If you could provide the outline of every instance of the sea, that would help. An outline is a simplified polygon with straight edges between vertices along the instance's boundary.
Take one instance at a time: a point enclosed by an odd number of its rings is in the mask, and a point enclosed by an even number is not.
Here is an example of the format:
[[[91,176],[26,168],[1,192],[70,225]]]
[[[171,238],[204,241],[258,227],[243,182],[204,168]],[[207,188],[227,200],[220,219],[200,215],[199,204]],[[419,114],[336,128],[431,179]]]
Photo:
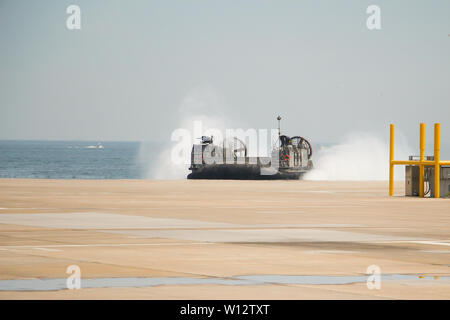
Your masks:
[[[161,146],[155,143],[153,148],[147,148],[155,151],[151,154],[143,156],[141,152],[141,142],[101,142],[102,149],[98,147],[99,141],[16,141],[0,140],[0,178],[34,178],[57,179],[148,179],[148,170],[152,162],[156,161]]]

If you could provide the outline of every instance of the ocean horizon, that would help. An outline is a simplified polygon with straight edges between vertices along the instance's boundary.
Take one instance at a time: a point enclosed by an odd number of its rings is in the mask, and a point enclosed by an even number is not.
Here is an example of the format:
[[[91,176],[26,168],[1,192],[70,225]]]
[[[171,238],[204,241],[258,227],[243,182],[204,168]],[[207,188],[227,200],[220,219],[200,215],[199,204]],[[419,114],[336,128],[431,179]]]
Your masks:
[[[0,140],[0,178],[25,178],[58,179],[147,179],[149,165],[158,155],[161,145],[155,142],[145,142],[152,145],[155,152],[144,156],[140,151],[142,142],[134,141],[79,141],[35,140]]]

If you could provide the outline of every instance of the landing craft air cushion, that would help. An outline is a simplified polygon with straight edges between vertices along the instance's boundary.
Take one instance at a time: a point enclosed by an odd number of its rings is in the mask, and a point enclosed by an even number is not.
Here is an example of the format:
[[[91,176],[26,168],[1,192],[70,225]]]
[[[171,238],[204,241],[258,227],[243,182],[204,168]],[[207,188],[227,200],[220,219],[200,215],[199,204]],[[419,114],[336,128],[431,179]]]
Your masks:
[[[205,136],[201,137],[201,143],[193,145],[191,156],[191,164],[189,170],[193,171],[186,177],[189,179],[234,179],[257,180],[284,179],[301,179],[305,173],[313,168],[312,155],[312,148],[310,142],[301,136],[297,136],[289,137],[280,133],[280,123],[281,117],[278,115],[278,139],[276,147],[272,151],[270,157],[249,157],[247,153],[247,146],[242,140],[236,137],[230,139],[226,139],[222,142],[222,146],[215,145],[213,137]]]

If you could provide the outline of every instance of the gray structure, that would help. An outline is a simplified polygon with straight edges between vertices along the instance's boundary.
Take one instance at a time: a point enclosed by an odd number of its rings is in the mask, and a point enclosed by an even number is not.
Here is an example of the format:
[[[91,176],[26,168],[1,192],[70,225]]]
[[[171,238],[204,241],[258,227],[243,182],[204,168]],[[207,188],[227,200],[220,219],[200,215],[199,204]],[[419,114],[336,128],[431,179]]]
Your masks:
[[[450,197],[450,166],[440,166],[440,196],[441,198],[446,197]],[[430,171],[429,183],[430,189],[430,196],[433,197],[435,196],[435,190],[434,185],[435,181],[434,174],[434,167],[432,167]]]
[[[418,166],[410,165],[406,165],[405,168],[405,195],[408,196],[419,196],[419,185],[420,185],[419,181],[420,177],[419,174],[420,170]]]
[[[420,177],[419,172],[420,169],[419,166],[413,165],[405,165],[405,196],[419,196]],[[425,166],[424,171],[424,196],[430,195],[429,196],[434,198],[435,194],[435,181],[434,174],[435,170],[434,166]],[[440,166],[440,197],[450,197],[450,166]],[[426,160],[434,161],[434,156],[427,156]],[[417,156],[410,156],[408,160],[416,160]]]

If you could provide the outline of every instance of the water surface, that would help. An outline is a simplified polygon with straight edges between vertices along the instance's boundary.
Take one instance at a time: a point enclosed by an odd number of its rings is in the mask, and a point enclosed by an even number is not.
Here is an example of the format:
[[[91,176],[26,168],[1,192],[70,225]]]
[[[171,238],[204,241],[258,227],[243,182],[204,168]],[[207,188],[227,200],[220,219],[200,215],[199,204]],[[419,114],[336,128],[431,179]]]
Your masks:
[[[322,275],[246,275],[229,278],[207,278],[173,277],[132,277],[110,278],[81,279],[81,288],[129,288],[148,287],[166,285],[236,285],[240,286],[247,285],[284,284],[323,285],[342,285],[356,283],[365,283],[369,277],[365,275],[335,276]],[[0,291],[51,291],[67,289],[66,278],[56,278],[54,279],[28,279],[6,280],[0,280]],[[419,275],[392,274],[381,275],[381,281],[401,281],[405,283],[418,280],[423,281],[430,280],[442,282],[450,280],[450,276],[444,276],[437,278],[430,276],[419,278]]]

